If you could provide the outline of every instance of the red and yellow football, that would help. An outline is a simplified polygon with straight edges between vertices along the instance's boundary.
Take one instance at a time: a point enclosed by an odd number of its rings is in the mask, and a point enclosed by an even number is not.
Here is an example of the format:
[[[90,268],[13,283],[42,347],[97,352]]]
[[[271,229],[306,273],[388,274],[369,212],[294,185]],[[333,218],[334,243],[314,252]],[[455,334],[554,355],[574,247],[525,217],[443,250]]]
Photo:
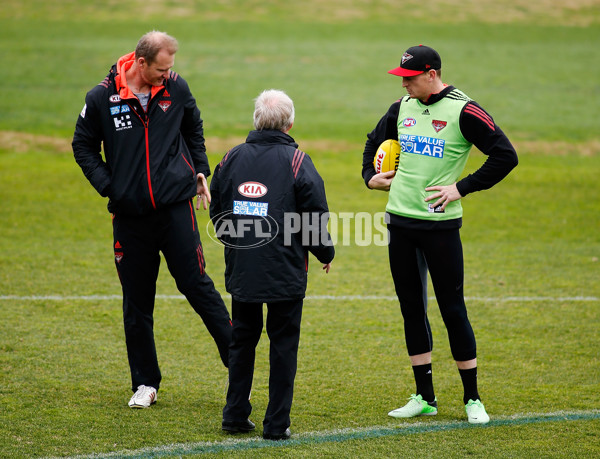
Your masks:
[[[395,171],[398,167],[401,150],[400,144],[397,140],[389,139],[386,140],[379,146],[373,161],[376,173],[386,172],[394,170]]]

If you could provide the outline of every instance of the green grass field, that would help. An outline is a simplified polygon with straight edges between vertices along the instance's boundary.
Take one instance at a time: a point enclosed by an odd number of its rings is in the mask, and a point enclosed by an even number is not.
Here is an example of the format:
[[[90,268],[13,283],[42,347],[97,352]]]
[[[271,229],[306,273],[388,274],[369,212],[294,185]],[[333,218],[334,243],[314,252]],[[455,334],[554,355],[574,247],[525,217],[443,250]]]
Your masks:
[[[458,1],[313,0],[285,5],[275,1],[169,2],[64,1],[60,3],[8,0],[0,13],[0,54],[5,65],[0,117],[0,457],[369,457],[598,457],[600,453],[600,201],[600,106],[596,95],[600,89],[600,3],[594,0],[526,2]],[[155,28],[174,34],[181,44],[174,67],[189,83],[203,113],[211,166],[250,130],[253,99],[263,88],[284,88],[296,102],[296,125],[291,133],[315,162],[324,179],[332,212],[381,212],[387,195],[365,189],[360,174],[364,137],[402,91],[400,80],[387,74],[407,47],[420,42],[437,48],[443,57],[445,81],[456,85],[487,108],[516,145],[521,162],[516,170],[494,189],[464,198],[465,292],[478,343],[480,393],[492,420],[486,427],[468,426],[462,403],[462,389],[435,301],[430,304],[434,343],[434,380],[440,408],[437,417],[400,422],[386,416],[415,390],[405,347],[401,317],[393,290],[385,247],[338,244],[332,271],[326,276],[313,258],[305,307],[292,419],[293,440],[284,444],[263,442],[259,433],[235,437],[220,431],[227,376],[204,325],[179,294],[164,264],[160,272],[154,330],[163,379],[157,405],[137,412],[126,407],[130,392],[121,311],[120,288],[113,263],[111,221],[104,202],[86,181],[71,155],[70,138],[86,92],[101,81],[116,58],[132,49],[141,34]],[[260,428],[268,396],[268,341],[265,334],[259,346],[253,393],[253,418]],[[209,273],[224,296],[222,249],[202,231]],[[465,174],[479,167],[484,156],[473,150]],[[206,212],[198,212],[201,229],[209,224]]]

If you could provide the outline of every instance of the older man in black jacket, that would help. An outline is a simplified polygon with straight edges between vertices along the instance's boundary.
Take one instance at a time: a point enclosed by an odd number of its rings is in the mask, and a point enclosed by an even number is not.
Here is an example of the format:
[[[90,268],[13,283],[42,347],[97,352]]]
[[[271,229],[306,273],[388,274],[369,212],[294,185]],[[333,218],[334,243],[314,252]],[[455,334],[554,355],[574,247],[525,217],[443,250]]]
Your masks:
[[[302,308],[307,283],[308,251],[314,254],[328,273],[334,256],[334,248],[327,230],[328,210],[323,181],[309,158],[288,134],[294,122],[294,103],[283,91],[267,90],[256,99],[254,118],[254,131],[250,132],[245,142],[229,151],[215,169],[211,185],[210,214],[218,237],[225,245],[226,287],[232,296],[233,335],[229,356],[229,386],[223,416],[222,429],[229,432],[250,432],[256,427],[248,418],[252,409],[249,399],[252,383],[256,348],[261,335],[263,324],[263,303],[267,303],[267,331],[270,341],[269,402],[263,423],[263,439],[279,440],[290,438],[290,414],[296,370]]]

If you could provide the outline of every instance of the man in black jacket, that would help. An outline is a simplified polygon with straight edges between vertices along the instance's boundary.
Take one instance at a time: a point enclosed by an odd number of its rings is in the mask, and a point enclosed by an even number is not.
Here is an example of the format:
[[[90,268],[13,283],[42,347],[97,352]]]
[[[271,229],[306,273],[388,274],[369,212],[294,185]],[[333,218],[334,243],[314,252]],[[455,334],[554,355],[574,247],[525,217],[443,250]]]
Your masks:
[[[256,427],[248,418],[252,409],[249,399],[254,371],[255,351],[263,328],[263,303],[267,303],[267,331],[270,341],[269,402],[263,423],[263,439],[279,440],[290,438],[290,414],[296,370],[302,308],[307,283],[308,251],[314,254],[328,273],[334,256],[334,248],[327,230],[328,209],[323,182],[308,155],[301,151],[289,133],[294,121],[293,101],[282,91],[268,90],[260,94],[255,103],[254,122],[255,130],[250,132],[245,142],[229,151],[215,169],[211,185],[212,198],[210,213],[217,235],[225,246],[226,286],[232,297],[233,336],[229,357],[229,386],[223,414],[222,429],[229,432],[250,432]]]
[[[153,333],[153,313],[161,251],[179,289],[203,320],[216,343],[223,363],[227,366],[232,327],[228,311],[205,270],[205,262],[192,200],[197,195],[197,210],[202,200],[205,210],[210,197],[206,178],[211,173],[205,151],[202,120],[200,112],[185,80],[171,70],[178,45],[176,40],[165,33],[153,31],[141,37],[135,51],[120,58],[103,81],[86,95],[86,103],[78,119],[72,145],[75,158],[90,182],[101,196],[109,198],[108,209],[113,215],[113,228],[115,263],[122,286],[125,336],[134,394],[129,403],[131,408],[146,408],[155,402],[161,379]],[[104,160],[100,154],[104,146]]]

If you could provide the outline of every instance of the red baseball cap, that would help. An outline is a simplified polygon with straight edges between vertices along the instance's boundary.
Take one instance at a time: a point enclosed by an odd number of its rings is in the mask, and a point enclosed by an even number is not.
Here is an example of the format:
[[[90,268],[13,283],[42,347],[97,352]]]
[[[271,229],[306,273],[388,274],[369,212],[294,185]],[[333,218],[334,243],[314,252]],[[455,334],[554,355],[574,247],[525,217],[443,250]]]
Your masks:
[[[406,77],[415,76],[432,69],[437,70],[441,69],[441,59],[439,54],[433,49],[427,46],[421,45],[417,45],[409,48],[402,56],[400,66],[388,71],[388,73],[399,76]]]

